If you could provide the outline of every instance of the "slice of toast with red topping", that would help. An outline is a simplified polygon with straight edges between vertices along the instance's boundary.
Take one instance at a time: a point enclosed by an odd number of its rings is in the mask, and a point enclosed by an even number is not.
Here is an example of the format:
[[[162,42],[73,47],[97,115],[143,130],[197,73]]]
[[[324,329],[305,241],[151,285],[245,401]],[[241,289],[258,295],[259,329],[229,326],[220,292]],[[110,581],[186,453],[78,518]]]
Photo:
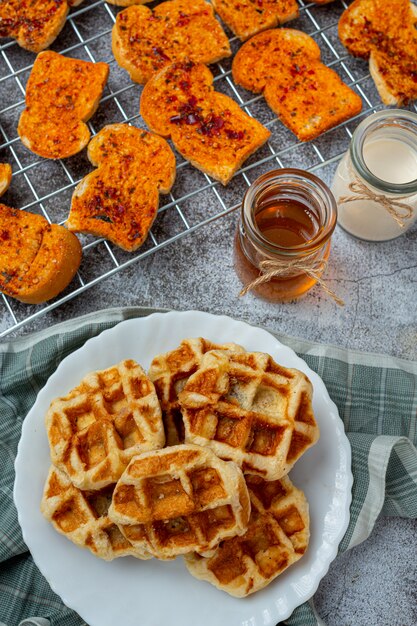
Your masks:
[[[299,13],[298,5],[296,0],[212,0],[215,11],[238,38],[243,41],[262,31],[273,28],[298,17]]]
[[[104,127],[91,141],[88,148],[88,156],[91,163],[98,168],[86,176],[77,186],[74,191],[70,212],[66,225],[70,231],[86,233],[105,238],[127,251],[134,251],[144,242],[156,216],[159,202],[159,193],[168,194],[175,180],[175,157],[167,142],[160,137],[126,124],[114,124]]]
[[[15,0],[1,0],[0,5],[0,37],[13,37],[21,47],[36,53],[40,52],[50,46],[63,28],[70,7],[80,4],[83,0],[33,0],[29,1]]]
[[[10,185],[12,178],[12,169],[10,165],[6,163],[0,163],[0,197],[6,192]]]
[[[327,130],[359,113],[362,107],[362,102],[359,96],[347,86],[335,72],[321,63],[320,49],[313,39],[301,31],[291,29],[281,28],[260,33],[244,44],[239,50],[233,61],[232,72],[236,83],[253,92],[263,94],[268,104],[283,123],[302,141],[311,140]]]
[[[94,63],[66,57],[51,51],[39,53],[36,59],[26,87],[26,106],[19,120],[18,131],[21,140],[28,149],[42,157],[53,159],[68,157],[79,152],[88,144],[90,132],[85,122],[95,113],[107,80],[109,69],[107,63]]]
[[[152,2],[152,0],[105,0],[110,4],[114,4],[112,5],[123,7],[127,7],[140,4],[146,4]]]
[[[0,204],[0,291],[5,294],[25,303],[36,304],[47,301],[59,294],[71,281],[80,265],[82,252],[80,243],[77,237],[61,225],[50,224],[43,216],[12,208]]]
[[[249,116],[229,97],[214,90],[212,73],[205,65],[185,62],[170,65],[148,81],[143,90],[140,106],[141,115],[151,130],[167,138],[171,137],[176,148],[193,166],[226,185],[245,160],[268,140],[270,133],[262,124]]]
[[[119,13],[112,31],[112,49],[117,62],[120,66],[128,71],[133,81],[143,84],[154,74],[169,64],[186,59],[207,64],[213,63],[231,55],[229,42],[220,24],[215,18],[212,6],[203,0],[169,0],[158,5],[153,11],[145,6],[133,6]]]
[[[417,7],[407,0],[355,0],[342,15],[339,22],[339,36],[342,42],[351,54],[369,60],[370,72],[384,104],[401,106],[417,98],[417,33],[416,29],[417,15]]]

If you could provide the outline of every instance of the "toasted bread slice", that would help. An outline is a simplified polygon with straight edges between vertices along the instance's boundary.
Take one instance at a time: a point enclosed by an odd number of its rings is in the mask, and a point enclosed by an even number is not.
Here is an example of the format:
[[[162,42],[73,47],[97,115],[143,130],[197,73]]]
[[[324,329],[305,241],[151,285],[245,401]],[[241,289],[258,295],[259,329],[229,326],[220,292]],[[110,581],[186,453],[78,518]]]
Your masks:
[[[233,77],[236,83],[251,91],[263,94],[268,104],[286,126],[302,141],[311,140],[327,130],[357,114],[362,109],[362,102],[359,96],[348,87],[335,72],[320,62],[320,49],[313,39],[300,31],[284,28],[262,32],[241,47],[234,59],[232,69]]]
[[[81,261],[81,246],[76,236],[60,225],[52,225],[42,216],[11,208],[0,204],[0,237],[1,243],[0,266],[0,291],[25,303],[36,304],[52,299],[68,285],[77,271]]]
[[[167,65],[188,58],[195,62],[207,64],[216,62],[231,55],[229,42],[221,26],[214,16],[213,7],[203,0],[170,0],[160,4],[153,10],[143,6],[133,6],[118,14],[112,35],[112,46],[114,55],[119,65],[128,71],[132,80],[142,84],[147,82],[151,76]]]
[[[107,80],[109,69],[107,63],[94,63],[65,57],[50,50],[37,55],[26,89],[26,107],[19,120],[18,130],[21,140],[28,149],[42,157],[54,159],[68,157],[81,151],[88,144],[90,132],[85,123],[95,112]]]
[[[212,74],[205,65],[185,62],[171,65],[164,69],[148,81],[143,90],[140,106],[141,115],[151,130],[165,137],[171,137],[177,150],[194,166],[226,185],[245,160],[268,140],[270,132],[256,120],[248,116],[230,97],[214,91]]]
[[[417,19],[417,7],[406,0],[355,0],[343,14],[339,22],[339,36],[342,42],[351,54],[369,60],[370,72],[383,102],[388,105],[395,105],[400,106],[417,98],[417,32],[415,27]]]
[[[212,0],[215,11],[238,38],[243,41],[262,31],[273,28],[298,17],[299,13],[298,5],[296,0],[261,0],[261,2],[250,0],[241,0],[237,3],[236,0]]]
[[[394,106],[402,106],[407,104],[411,101],[417,99],[417,45],[414,45],[414,52],[411,46],[396,57],[399,61],[398,63],[393,62],[392,58],[390,53],[375,50],[371,52],[369,63],[370,72],[382,101],[384,104]]]
[[[0,163],[0,197],[6,192],[10,185],[12,178],[12,169],[10,165],[6,163]]]
[[[122,7],[127,7],[135,5],[147,4],[148,3],[153,1],[151,0],[106,0],[107,3]]]
[[[167,142],[160,137],[126,124],[113,124],[105,127],[93,138],[88,147],[88,156],[92,164],[98,168],[86,176],[76,187],[73,195],[70,213],[66,224],[69,230],[86,233],[106,238],[127,251],[136,250],[145,240],[156,216],[158,207],[159,193],[169,193],[175,179],[175,158]]]
[[[417,7],[408,0],[354,0],[350,6],[343,13],[339,21],[338,32],[341,41],[352,55],[368,59],[372,50],[381,49],[385,50],[388,46],[401,42],[403,34],[408,37],[410,33],[409,28],[413,28],[417,21]]]
[[[22,0],[1,0],[0,5],[0,37],[10,37],[15,38],[19,46],[33,52],[37,53],[49,47],[63,28],[70,7],[80,4],[83,0],[31,0],[31,2],[22,2]]]

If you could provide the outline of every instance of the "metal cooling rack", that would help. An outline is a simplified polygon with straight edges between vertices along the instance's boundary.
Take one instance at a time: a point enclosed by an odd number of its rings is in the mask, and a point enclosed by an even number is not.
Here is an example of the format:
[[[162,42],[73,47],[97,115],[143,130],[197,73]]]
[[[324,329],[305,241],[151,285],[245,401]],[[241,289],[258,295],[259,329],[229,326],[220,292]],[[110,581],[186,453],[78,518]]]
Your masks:
[[[300,0],[300,17],[288,25],[310,34],[321,47],[323,62],[337,70],[345,82],[355,89],[363,99],[363,110],[360,115],[326,133],[314,141],[302,144],[277,119],[261,98],[235,86],[231,77],[231,58],[213,66],[216,89],[233,97],[248,113],[261,121],[272,132],[269,142],[246,162],[226,188],[196,170],[177,155],[177,178],[171,194],[162,197],[159,211],[147,241],[135,254],[126,253],[107,241],[86,236],[80,237],[83,248],[83,261],[71,285],[54,300],[44,305],[25,305],[3,295],[0,300],[0,338],[5,336],[71,299],[81,295],[94,285],[213,221],[218,220],[238,208],[246,188],[262,173],[274,167],[299,167],[317,172],[328,183],[337,162],[347,149],[353,130],[361,118],[382,107],[379,97],[369,76],[366,62],[355,60],[347,54],[337,37],[337,22],[349,3],[342,0],[322,7]],[[92,169],[83,153],[65,160],[51,161],[40,159],[24,148],[17,135],[17,122],[24,107],[25,87],[35,56],[21,49],[14,41],[3,40],[0,50],[0,162],[9,162],[13,168],[12,186],[1,201],[5,204],[43,214],[52,223],[63,223],[67,216],[74,187]],[[88,124],[93,135],[108,123],[125,122],[146,128],[138,112],[141,87],[132,83],[127,73],[117,65],[111,52],[111,30],[119,9],[101,0],[84,0],[83,4],[71,11],[64,29],[51,48],[55,51],[86,60],[107,62],[110,66],[110,76],[97,113]],[[231,35],[230,40],[233,53],[239,48],[240,42]]]

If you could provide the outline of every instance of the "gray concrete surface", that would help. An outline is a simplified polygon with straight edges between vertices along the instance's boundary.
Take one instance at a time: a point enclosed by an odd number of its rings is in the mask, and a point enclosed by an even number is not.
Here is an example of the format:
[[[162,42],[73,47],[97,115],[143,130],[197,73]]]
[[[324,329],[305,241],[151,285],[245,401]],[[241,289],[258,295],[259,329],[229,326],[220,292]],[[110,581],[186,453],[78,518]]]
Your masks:
[[[345,308],[339,307],[316,287],[303,299],[295,303],[271,305],[250,295],[239,299],[240,284],[233,269],[232,242],[238,216],[235,211],[161,249],[92,287],[80,295],[19,328],[12,334],[21,335],[82,314],[111,306],[142,305],[182,310],[195,309],[225,314],[293,336],[367,351],[387,353],[408,359],[417,359],[417,227],[393,242],[371,244],[355,240],[337,227],[326,277],[329,284],[346,302]],[[335,560],[315,595],[317,608],[328,626],[417,626],[417,525],[416,520],[380,519],[368,542]],[[6,147],[0,146],[0,160],[12,162],[15,174],[11,189],[3,200],[6,204],[41,211],[36,197],[44,198],[42,206],[53,222],[66,219],[73,184],[69,184],[68,172],[74,182],[91,170],[84,153],[67,161],[65,165],[38,160],[13,139],[22,105],[9,109],[23,97],[16,79],[8,79],[0,89],[0,122]],[[336,163],[322,164],[347,149],[348,135],[344,129],[336,129],[310,144],[295,144],[291,133],[279,124],[273,124],[271,146],[284,166],[316,168],[316,173],[330,184]],[[227,188],[211,187],[179,203],[190,227],[209,217],[239,202],[247,185],[242,175],[238,175]],[[83,38],[94,38],[88,49],[96,60],[110,60],[109,35],[94,39],[101,28],[104,34],[111,28],[110,12],[117,12],[100,5],[95,12],[81,13],[73,22]],[[136,86],[103,104],[92,121],[92,130],[98,130],[106,123],[124,120],[119,104],[136,125],[143,126],[142,120],[137,116],[140,88]],[[82,238],[85,249],[80,274],[86,282],[102,275],[113,267],[103,243],[95,246],[92,238]],[[349,58],[335,66],[347,81],[358,80],[366,108],[380,105],[365,63]],[[310,32],[333,24],[343,9],[342,1],[331,5],[304,10],[294,26]],[[152,230],[157,242],[164,242],[184,230],[184,225],[173,207],[160,213]],[[42,309],[0,299],[0,333],[13,325],[13,316],[20,322]],[[173,194],[176,199],[208,183],[203,176],[187,166],[179,170]],[[325,61],[334,62],[336,54],[344,54],[337,37],[336,27],[326,29],[326,41],[318,36]],[[29,53],[18,51],[15,46],[5,49],[14,70],[24,68],[34,60]],[[252,181],[263,171],[277,165],[277,160],[258,166],[255,161],[271,154],[268,147],[249,162],[248,180]],[[128,85],[127,76],[112,62],[109,83],[114,92]],[[63,50],[79,41],[75,28],[68,27],[54,45],[54,49]],[[266,123],[272,114],[260,101],[250,106],[251,113]],[[75,47],[71,55],[89,59],[86,47]],[[0,57],[0,77],[10,75],[10,66]],[[130,257],[111,246],[111,250],[120,264]],[[231,89],[230,84],[222,80],[216,86],[228,94]],[[19,76],[23,87],[29,74],[24,70]],[[93,0],[87,0],[83,6],[93,6]],[[144,249],[152,249],[152,243],[146,242]],[[67,185],[65,192],[53,193]],[[347,125],[353,130],[355,121]]]

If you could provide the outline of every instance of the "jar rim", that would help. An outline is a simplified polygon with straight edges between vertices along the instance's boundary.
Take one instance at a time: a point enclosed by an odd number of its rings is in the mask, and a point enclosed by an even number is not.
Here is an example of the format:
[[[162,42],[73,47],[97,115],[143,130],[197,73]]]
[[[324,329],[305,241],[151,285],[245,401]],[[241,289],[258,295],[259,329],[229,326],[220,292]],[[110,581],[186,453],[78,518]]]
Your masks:
[[[376,176],[367,166],[363,153],[365,142],[369,135],[377,130],[386,126],[397,126],[415,133],[416,139],[416,153],[417,151],[417,114],[410,111],[399,109],[390,109],[376,112],[367,117],[358,125],[353,134],[349,150],[352,162],[354,167],[362,178],[373,187],[386,193],[409,195],[413,194],[417,192],[417,178],[405,183],[392,183],[384,180]]]
[[[250,186],[245,193],[242,204],[242,220],[252,239],[260,247],[266,249],[269,253],[292,256],[310,253],[321,247],[331,236],[335,228],[337,220],[337,203],[330,189],[320,178],[308,171],[295,168],[276,168],[258,177]],[[256,194],[275,183],[285,181],[296,185],[304,184],[305,188],[315,194],[320,199],[325,217],[322,221],[318,232],[312,239],[301,244],[283,247],[271,241],[264,236],[254,220],[254,210],[256,206]]]

